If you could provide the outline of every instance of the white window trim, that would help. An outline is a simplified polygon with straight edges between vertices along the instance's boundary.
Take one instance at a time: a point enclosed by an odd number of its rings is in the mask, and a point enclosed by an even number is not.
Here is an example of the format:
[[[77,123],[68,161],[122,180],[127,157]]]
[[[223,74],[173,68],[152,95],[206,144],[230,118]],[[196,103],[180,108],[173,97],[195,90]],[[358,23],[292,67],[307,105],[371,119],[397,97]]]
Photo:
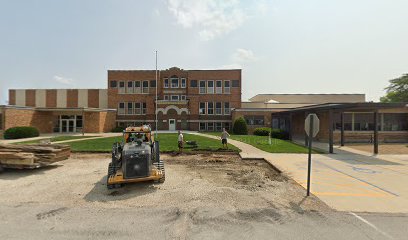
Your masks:
[[[199,80],[199,85],[198,83],[199,90],[199,94],[203,94],[206,94],[207,92],[207,85],[205,80]],[[201,87],[201,82],[204,82],[204,86],[205,87]],[[202,93],[201,90],[203,88],[204,90],[204,92]]]
[[[199,122],[199,130],[201,131],[207,131],[207,122]],[[204,124],[204,129],[202,130],[200,127],[201,124]]]
[[[207,115],[215,115],[215,106],[214,102],[207,102]],[[213,104],[213,109],[212,107],[213,112],[214,113],[210,114],[208,112],[209,109],[208,104],[211,103]]]
[[[126,102],[125,105],[126,111],[126,115],[134,115],[135,114],[134,109],[134,102]],[[129,113],[128,110],[129,110],[128,105],[129,103],[132,104],[131,110],[132,112],[133,113]]]
[[[121,94],[126,94],[126,82],[124,81],[119,81],[118,84],[118,93]],[[120,87],[121,84],[119,83],[123,83],[123,86],[125,87]]]
[[[137,94],[141,93],[142,92],[141,88],[142,84],[141,86],[141,81],[139,80],[137,80],[133,82],[133,88],[134,88],[133,92]],[[140,83],[139,84],[139,87],[136,87],[136,82]]]
[[[181,88],[186,88],[187,84],[186,78],[181,78]],[[183,87],[183,83],[184,81],[184,85]]]
[[[126,93],[130,94],[134,93],[134,82],[132,81],[126,81]],[[132,83],[132,87],[130,89],[129,87],[129,83]]]
[[[125,102],[119,102],[118,105],[118,115],[126,115],[126,103]],[[120,107],[121,103],[125,104],[124,105],[123,112],[121,112],[121,108]]]
[[[178,95],[171,95],[170,97],[170,101],[179,101],[180,100],[180,96]],[[173,100],[173,97],[177,97],[177,100]]]
[[[143,95],[144,94],[149,94],[149,88],[150,84],[149,80],[144,80],[140,83],[143,84],[141,86]],[[144,84],[142,83],[147,82],[147,88],[146,86],[147,92],[144,91],[145,89],[144,85],[143,87]]]
[[[163,85],[164,88],[169,88],[170,85],[169,78],[164,78]],[[168,84],[166,87],[166,79]]]
[[[215,83],[215,93],[218,94],[222,94],[223,92],[223,81],[221,80],[216,80]],[[217,83],[218,83],[221,82],[221,87],[217,87]]]
[[[206,112],[207,106],[206,102],[199,102],[199,115],[206,115]],[[204,113],[201,113],[200,109],[201,111],[201,108],[200,103],[204,103]]]
[[[215,92],[215,85],[214,80],[208,80],[207,83],[207,94],[214,94]],[[209,88],[209,83],[212,82],[213,83],[213,87],[210,87]],[[211,89],[212,88],[212,92],[209,91],[209,89]]]
[[[214,112],[215,115],[223,115],[223,102],[215,102],[214,107],[215,111]],[[216,105],[217,103],[221,103],[221,107],[219,109],[221,110],[220,113],[217,113],[217,109]]]
[[[225,108],[225,103],[228,103],[226,102],[224,102],[223,105],[224,111],[224,115],[230,115],[231,113],[231,103],[229,102],[228,101],[229,107],[230,108]],[[230,110],[229,111],[229,113],[226,112],[226,109]]]
[[[179,88],[180,86],[180,79],[178,78],[170,78],[170,88]],[[172,79],[173,80],[174,80],[177,79],[177,87],[173,87]]]
[[[230,94],[231,92],[231,81],[229,80],[225,80],[224,83],[224,87],[223,85],[224,89],[224,94]],[[225,87],[225,82],[229,82],[229,87]],[[228,91],[225,90],[228,89]]]
[[[134,108],[134,115],[142,115],[142,103],[140,102],[134,102],[133,106]],[[136,108],[136,104],[140,104],[140,107],[138,108]],[[139,113],[136,113],[136,109],[140,111]]]

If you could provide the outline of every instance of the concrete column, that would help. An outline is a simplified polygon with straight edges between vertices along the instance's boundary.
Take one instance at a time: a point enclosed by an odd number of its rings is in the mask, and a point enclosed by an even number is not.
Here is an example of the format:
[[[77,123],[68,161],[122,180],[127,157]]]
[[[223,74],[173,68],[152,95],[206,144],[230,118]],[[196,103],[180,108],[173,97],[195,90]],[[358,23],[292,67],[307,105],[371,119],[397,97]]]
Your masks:
[[[333,153],[333,111],[331,108],[329,111],[329,153]]]
[[[341,137],[340,135],[341,139],[341,146],[344,146],[345,141],[344,134],[344,112],[341,112]]]

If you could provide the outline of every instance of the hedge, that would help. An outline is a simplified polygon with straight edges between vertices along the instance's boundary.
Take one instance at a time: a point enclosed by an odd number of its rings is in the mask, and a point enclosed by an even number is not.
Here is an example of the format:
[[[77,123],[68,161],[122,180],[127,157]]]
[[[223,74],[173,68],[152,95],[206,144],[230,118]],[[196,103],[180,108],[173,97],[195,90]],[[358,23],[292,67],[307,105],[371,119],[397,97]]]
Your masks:
[[[27,127],[23,126],[25,127],[15,127],[7,129],[4,133],[4,139],[18,139],[23,138],[38,137],[39,135],[39,130],[33,127]]]
[[[233,126],[233,133],[237,135],[247,135],[248,133],[247,125],[245,119],[241,117],[237,119],[236,119]]]
[[[270,132],[272,138],[282,139],[286,140],[289,139],[289,135],[288,132],[285,131],[280,129],[273,129],[265,127],[262,128],[258,128],[254,129],[253,135],[264,136],[268,136]]]
[[[125,129],[125,127],[118,127],[120,126],[114,128],[110,131],[116,133],[123,132]]]

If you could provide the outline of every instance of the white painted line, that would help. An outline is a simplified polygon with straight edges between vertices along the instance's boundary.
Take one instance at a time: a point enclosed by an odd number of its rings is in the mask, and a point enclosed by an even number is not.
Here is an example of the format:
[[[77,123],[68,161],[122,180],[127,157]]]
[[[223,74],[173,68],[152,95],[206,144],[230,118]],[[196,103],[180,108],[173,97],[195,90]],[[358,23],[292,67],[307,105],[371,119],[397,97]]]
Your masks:
[[[350,214],[354,216],[361,221],[368,225],[372,228],[374,229],[381,234],[389,239],[394,239],[393,237],[376,227],[376,226],[368,221],[362,217],[352,212],[349,212]]]

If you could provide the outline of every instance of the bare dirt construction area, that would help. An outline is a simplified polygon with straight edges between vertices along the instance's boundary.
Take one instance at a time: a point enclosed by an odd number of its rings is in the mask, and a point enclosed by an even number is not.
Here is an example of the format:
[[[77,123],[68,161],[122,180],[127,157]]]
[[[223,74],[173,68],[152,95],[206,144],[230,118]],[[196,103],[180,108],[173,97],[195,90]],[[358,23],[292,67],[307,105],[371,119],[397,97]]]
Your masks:
[[[345,233],[344,229],[355,228],[353,223],[347,224],[344,220],[345,216],[339,216],[315,197],[305,198],[305,190],[290,179],[276,171],[263,160],[242,160],[236,155],[184,155],[180,156],[162,155],[166,169],[166,180],[163,184],[150,182],[129,184],[119,189],[107,190],[106,185],[107,166],[110,159],[110,154],[74,154],[70,159],[46,168],[31,170],[8,170],[0,174],[0,239],[183,239],[291,239],[295,238],[316,239],[322,234],[333,236],[367,236],[371,229],[358,233],[352,230]],[[334,226],[334,230],[329,230],[328,226]]]

